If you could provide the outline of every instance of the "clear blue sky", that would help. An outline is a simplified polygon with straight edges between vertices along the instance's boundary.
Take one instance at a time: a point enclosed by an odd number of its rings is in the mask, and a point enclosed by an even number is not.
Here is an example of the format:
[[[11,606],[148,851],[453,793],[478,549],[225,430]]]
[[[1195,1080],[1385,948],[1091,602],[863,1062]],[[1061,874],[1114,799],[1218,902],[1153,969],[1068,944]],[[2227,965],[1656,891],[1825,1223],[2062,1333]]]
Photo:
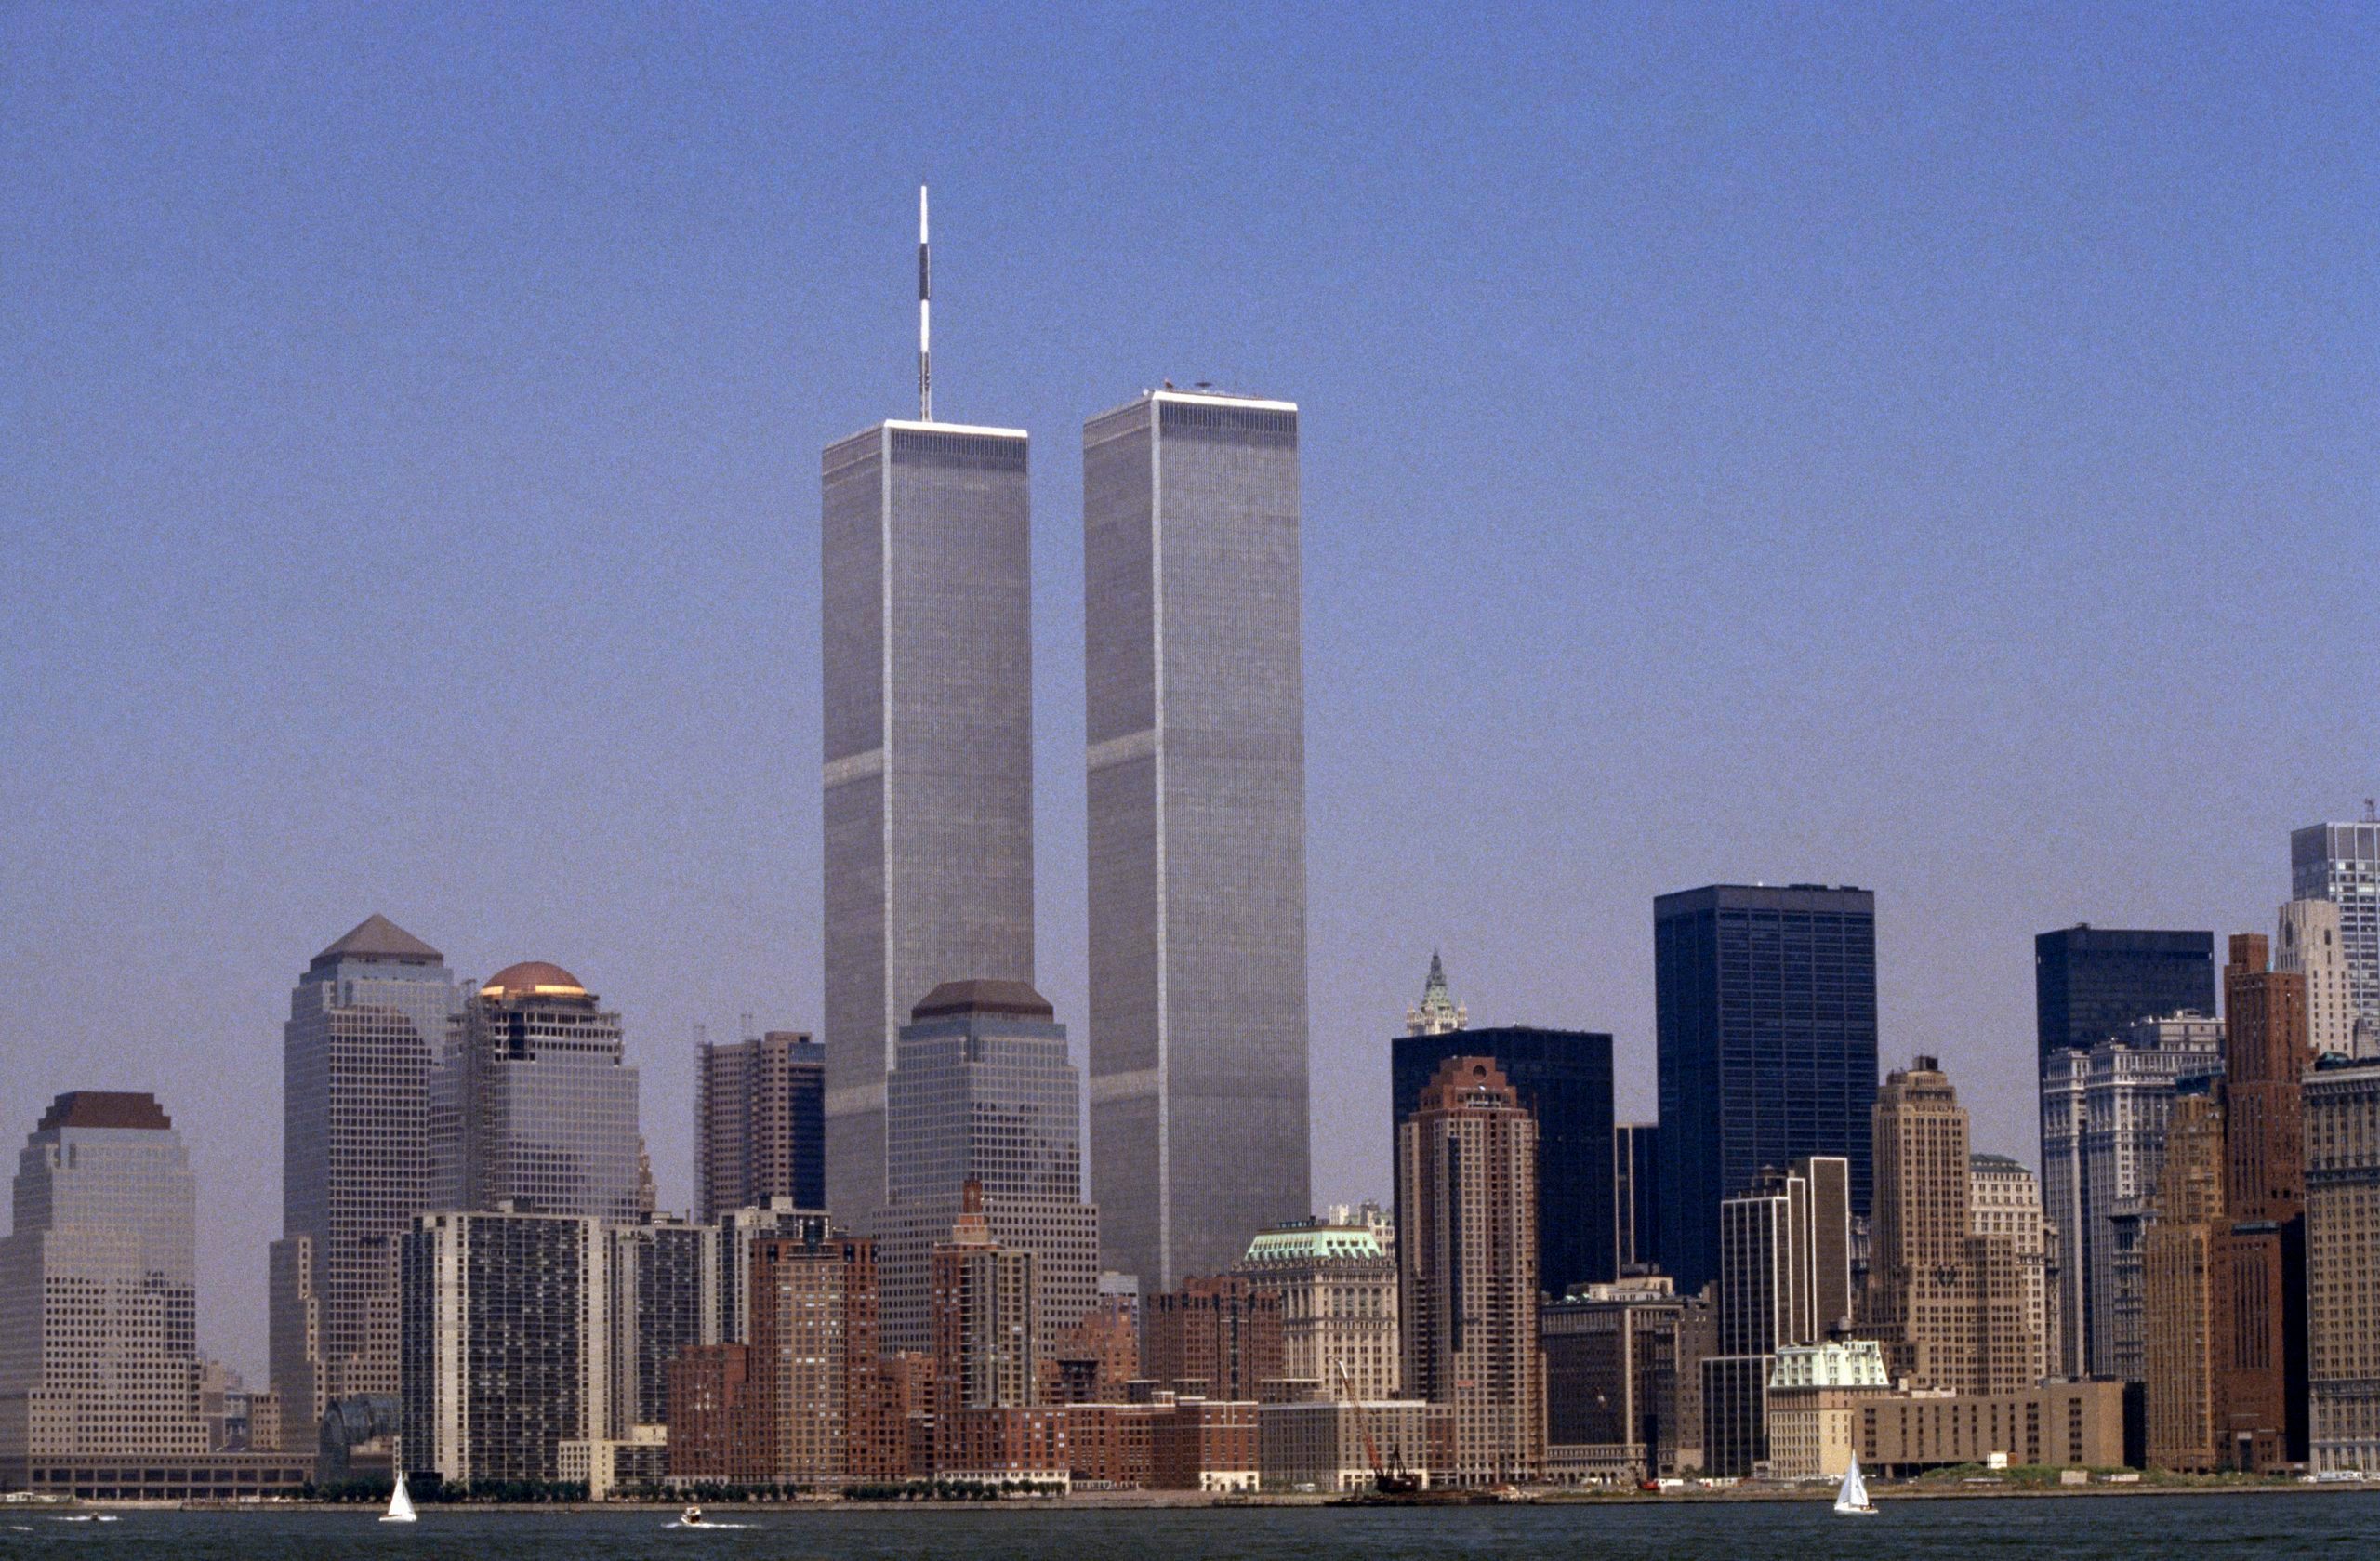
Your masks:
[[[2373,512],[2380,32],[2368,7],[164,7],[23,4],[0,18],[0,1142],[68,1087],[153,1088],[184,1128],[203,1179],[202,1338],[260,1367],[266,1243],[278,1231],[279,1025],[305,959],[370,910],[384,910],[475,976],[529,956],[565,963],[626,1014],[666,1201],[687,1196],[691,1026],[818,1020],[817,453],[825,442],[913,405],[911,219],[921,177],[937,214],[937,410],[1034,431],[1041,969],[1063,1020],[1084,1021],[1078,426],[1159,378],[1217,378],[1303,405],[1316,1197],[1386,1193],[1386,1038],[1438,946],[1475,1019],[1608,1027],[1620,1038],[1622,1110],[1651,1113],[1651,897],[1712,880],[1854,881],[1878,891],[1884,1056],[1937,1050],[1977,1110],[1978,1144],[2032,1159],[2030,934],[2071,920],[2264,930],[2286,890],[2286,831],[2380,792],[2380,526]]]

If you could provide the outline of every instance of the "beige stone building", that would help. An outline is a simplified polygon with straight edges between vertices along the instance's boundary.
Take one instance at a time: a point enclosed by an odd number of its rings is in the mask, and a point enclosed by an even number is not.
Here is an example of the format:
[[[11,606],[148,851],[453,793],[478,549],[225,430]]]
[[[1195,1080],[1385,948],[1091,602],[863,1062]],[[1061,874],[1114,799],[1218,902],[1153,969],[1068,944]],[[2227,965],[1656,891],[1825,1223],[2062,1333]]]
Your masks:
[[[1887,1368],[1897,1382],[1913,1388],[1992,1395],[2016,1392],[2041,1380],[2044,1340],[2029,1314],[2025,1274],[2013,1236],[1976,1234],[1972,1215],[1973,1182],[1967,1115],[1934,1058],[1920,1056],[1911,1068],[1889,1074],[1873,1106],[1874,1184],[1871,1263],[1858,1331],[1882,1343]]]
[[[1781,1347],[1772,1364],[1767,1394],[1768,1474],[1777,1478],[1840,1478],[1847,1470],[1858,1443],[1860,1409],[1870,1400],[1893,1390],[1879,1346],[1874,1341],[1858,1340]]]
[[[200,1403],[201,1365],[194,1336],[196,1182],[181,1140],[156,1099],[146,1093],[80,1091],[57,1095],[20,1152],[14,1185],[14,1229],[0,1244],[0,1488],[26,1488],[44,1462],[200,1458],[210,1451]]]
[[[2044,1216],[2041,1183],[2032,1171],[2008,1157],[1977,1153],[1970,1160],[1970,1234],[1978,1237],[2005,1237],[2013,1245],[2024,1309],[2024,1328],[2029,1348],[2026,1374],[2037,1382],[2056,1373],[2061,1356],[2055,1271],[2059,1234]]]
[[[1908,1475],[1944,1465],[1990,1462],[1999,1453],[2012,1465],[2070,1468],[2115,1468],[2123,1465],[2123,1383],[2109,1382],[2056,1382],[2010,1394],[1986,1395],[1899,1393],[1871,1397],[1859,1406],[1858,1452],[1864,1468],[1887,1475]]]
[[[2307,1167],[2307,1237],[2311,1462],[2318,1471],[2357,1470],[2380,1475],[2380,1060],[2347,1065],[2320,1065],[2307,1079],[2304,1095]]]
[[[2358,1008],[2341,929],[2341,906],[2334,900],[2315,898],[2292,900],[2280,907],[2272,967],[2281,972],[2305,976],[2308,1039],[2315,1056],[2373,1057],[2375,1042]]]
[[[1316,1384],[1322,1396],[1387,1401],[1397,1396],[1400,1369],[1395,1265],[1371,1230],[1360,1225],[1342,1226],[1304,1220],[1258,1234],[1236,1272],[1281,1297],[1282,1376]]]

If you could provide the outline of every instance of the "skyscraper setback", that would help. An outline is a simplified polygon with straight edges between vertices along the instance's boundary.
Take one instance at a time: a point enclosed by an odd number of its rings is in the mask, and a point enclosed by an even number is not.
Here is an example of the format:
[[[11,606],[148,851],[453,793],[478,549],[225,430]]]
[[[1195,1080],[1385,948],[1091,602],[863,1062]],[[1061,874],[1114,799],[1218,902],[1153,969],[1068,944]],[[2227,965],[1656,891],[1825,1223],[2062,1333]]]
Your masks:
[[[1537,1124],[1489,1056],[1449,1057],[1434,1075],[1413,1112],[1398,1127],[1398,1259],[1404,1386],[1410,1396],[1454,1409],[1456,1457],[1448,1477],[1456,1484],[1491,1485],[1539,1478],[1544,1463],[1544,1361],[1539,1340]]]
[[[922,421],[887,421],[826,447],[823,457],[821,628],[824,720],[826,1163],[827,1206],[855,1229],[885,1198],[885,1084],[900,1024],[934,986],[953,979],[1034,980],[1029,509],[1025,431]]]
[[[2008,1394],[2035,1385],[2043,1372],[2040,1334],[2032,1329],[2041,1292],[2028,1289],[2013,1232],[1977,1233],[1973,1216],[1974,1171],[1967,1115],[1935,1059],[1920,1056],[1911,1068],[1889,1074],[1875,1102],[1876,1180],[1870,1270],[1859,1317],[1862,1332],[1879,1340],[1893,1376],[1921,1388],[1982,1395]]]
[[[1091,1160],[1106,1267],[1135,1273],[1151,1291],[1231,1266],[1253,1231],[1310,1212],[1298,411],[1292,403],[1167,389],[1091,419],[1084,430]]]
[[[1720,1201],[1750,1188],[1761,1172],[1808,1156],[1841,1156],[1847,1161],[1851,1211],[1868,1212],[1871,1170],[1871,1113],[1877,1089],[1874,895],[1856,888],[1715,886],[1660,896],[1655,906],[1659,1181],[1664,1205],[1660,1256],[1683,1292],[1695,1291],[1718,1274]]]
[[[2225,1148],[2221,1104],[2209,1092],[2214,1080],[2203,1077],[2184,1081],[2167,1122],[2165,1151],[2155,1191],[2156,1218],[2142,1236],[2146,1454],[2150,1466],[2187,1472],[2213,1471],[2220,1461],[2216,1374],[2218,1337],[2224,1327],[2217,1271],[2224,1227]]]
[[[2343,906],[2331,899],[2294,899],[2281,906],[2273,957],[2275,970],[2302,975],[2306,981],[2309,1038],[2314,1055],[2356,1058],[2380,1054],[2380,1034],[2363,1021],[2356,1001],[2353,972],[2346,954]]]
[[[298,1425],[314,1425],[330,1401],[353,1394],[394,1394],[398,1387],[396,1242],[414,1216],[430,1205],[427,1091],[461,996],[438,950],[375,913],[314,957],[293,990],[284,1045],[283,1237],[272,1255],[270,1307],[271,1384]]]
[[[2041,1104],[2043,1212],[2059,1229],[2062,1253],[2057,1310],[2062,1375],[2145,1381],[2145,1229],[2152,1217],[2166,1148],[2166,1126],[2181,1084],[2220,1073],[2223,1024],[2207,1014],[2187,1012],[2136,1021],[2118,1037],[2082,1051],[2060,1049],[2043,1064]]]

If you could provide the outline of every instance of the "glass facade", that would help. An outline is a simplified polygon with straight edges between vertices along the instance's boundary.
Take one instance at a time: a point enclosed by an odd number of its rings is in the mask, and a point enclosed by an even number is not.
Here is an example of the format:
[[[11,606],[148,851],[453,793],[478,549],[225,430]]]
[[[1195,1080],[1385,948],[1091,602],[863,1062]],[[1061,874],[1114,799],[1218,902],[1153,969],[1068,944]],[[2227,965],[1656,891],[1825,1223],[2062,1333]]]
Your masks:
[[[1413,1115],[1431,1078],[1447,1061],[1462,1055],[1492,1058],[1538,1123],[1539,1272],[1545,1295],[1559,1298],[1573,1285],[1613,1280],[1618,1267],[1613,1086],[1613,1040],[1610,1034],[1517,1027],[1479,1028],[1395,1038],[1392,1043],[1392,1143],[1402,1143],[1394,1127]]]
[[[79,1091],[58,1096],[21,1151],[14,1182],[12,1234],[0,1241],[0,1468],[22,1471],[24,1459],[197,1455],[209,1450],[199,1402],[200,1369],[194,1336],[195,1181],[180,1139],[157,1102],[147,1094]]]
[[[376,914],[316,956],[295,986],[284,1038],[284,1242],[292,1244],[275,1268],[274,1329],[272,1385],[305,1423],[317,1420],[328,1402],[347,1396],[397,1392],[394,1243],[413,1216],[430,1207],[427,1084],[462,997],[438,951]]]
[[[2216,1012],[2213,934],[2209,932],[2105,929],[2085,924],[2036,935],[2036,996],[2039,1062],[2045,1066],[2052,1052],[2062,1050],[2086,1051],[2123,1033],[2135,1021],[2184,1011],[2211,1014]]]
[[[1152,1293],[1231,1267],[1254,1232],[1310,1212],[1298,409],[1287,403],[1166,390],[1091,419],[1083,430],[1091,1165],[1105,1267],[1134,1274]]]
[[[1661,1257],[1681,1291],[1691,1293],[1718,1275],[1720,1201],[1750,1188],[1761,1172],[1808,1156],[1841,1156],[1848,1161],[1853,1211],[1868,1212],[1871,1173],[1871,1112],[1877,1090],[1877,1023],[1873,895],[1858,888],[1715,886],[1661,896],[1656,902],[1656,975]]]
[[[440,1210],[490,1210],[507,1203],[522,1212],[582,1215],[632,1224],[641,1212],[638,1071],[625,1063],[620,1019],[558,967],[532,963],[499,972],[467,1003],[430,1090],[431,1205]]]
[[[889,1201],[872,1223],[878,1240],[881,1331],[886,1349],[927,1349],[932,1346],[932,1251],[951,1238],[970,1180],[980,1184],[985,1227],[1001,1248],[1034,1253],[1038,1335],[1050,1341],[1078,1322],[1094,1304],[1098,1261],[1098,1214],[1081,1199],[1080,1087],[1065,1035],[1046,1000],[1023,982],[950,982],[928,995],[899,1036],[898,1065],[888,1081]]]
[[[1023,431],[891,421],[831,446],[824,453],[822,514],[825,893],[826,1205],[854,1229],[885,1198],[884,1087],[900,1024],[928,991],[944,981],[979,977],[1032,982],[1034,964],[1029,509],[1026,437]]]
[[[1659,1264],[1659,1198],[1658,1126],[1652,1122],[1615,1125],[1614,1171],[1616,1181],[1615,1213],[1619,1227],[1618,1260],[1623,1270],[1632,1265],[1650,1267]]]

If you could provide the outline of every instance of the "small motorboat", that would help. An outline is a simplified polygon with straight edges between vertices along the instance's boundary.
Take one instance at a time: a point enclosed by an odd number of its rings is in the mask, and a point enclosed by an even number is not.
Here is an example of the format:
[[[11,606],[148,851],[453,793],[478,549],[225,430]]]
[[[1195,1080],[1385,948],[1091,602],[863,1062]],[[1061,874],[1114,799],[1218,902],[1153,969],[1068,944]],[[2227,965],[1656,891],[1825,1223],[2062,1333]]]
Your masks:
[[[689,1505],[683,1511],[681,1517],[681,1526],[689,1528],[700,1527],[704,1525],[704,1511],[699,1505]]]
[[[415,1507],[410,1499],[403,1472],[399,1471],[388,1508],[378,1520],[384,1523],[412,1523],[417,1520]]]

